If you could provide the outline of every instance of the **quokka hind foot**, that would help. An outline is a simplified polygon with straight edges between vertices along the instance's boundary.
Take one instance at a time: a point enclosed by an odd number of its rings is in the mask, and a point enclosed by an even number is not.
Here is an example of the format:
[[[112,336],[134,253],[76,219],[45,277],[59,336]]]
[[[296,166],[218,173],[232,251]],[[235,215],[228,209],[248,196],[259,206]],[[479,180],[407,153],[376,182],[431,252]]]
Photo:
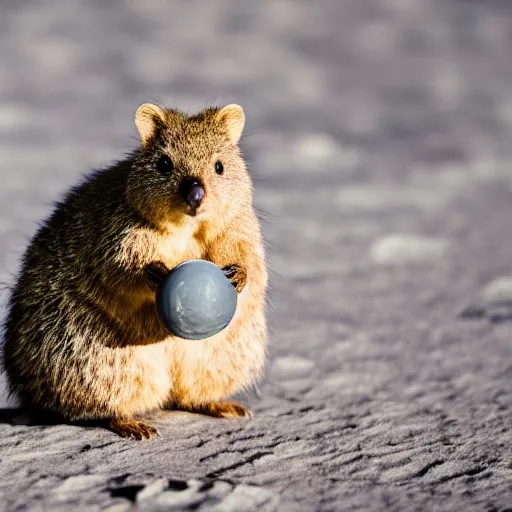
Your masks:
[[[243,417],[248,418],[253,416],[253,413],[246,407],[236,402],[215,402],[196,406],[179,407],[179,409],[189,412],[196,413],[219,418],[230,418]]]
[[[108,428],[113,432],[117,434],[121,437],[137,440],[145,440],[160,436],[157,429],[141,421],[130,419],[122,419],[114,418],[109,421]]]

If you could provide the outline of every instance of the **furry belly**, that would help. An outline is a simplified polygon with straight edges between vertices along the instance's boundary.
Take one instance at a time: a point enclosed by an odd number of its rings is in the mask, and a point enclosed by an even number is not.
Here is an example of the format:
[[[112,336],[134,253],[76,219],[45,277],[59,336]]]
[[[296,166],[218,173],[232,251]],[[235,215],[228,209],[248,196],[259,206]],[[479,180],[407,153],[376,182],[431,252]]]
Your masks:
[[[249,290],[244,290],[240,296],[236,312],[230,324],[226,329],[206,340],[188,340],[174,339],[168,343],[172,380],[171,400],[182,405],[199,405],[213,402],[226,398],[234,393],[250,386],[259,376],[264,365],[266,352],[266,324],[262,308],[250,300]]]

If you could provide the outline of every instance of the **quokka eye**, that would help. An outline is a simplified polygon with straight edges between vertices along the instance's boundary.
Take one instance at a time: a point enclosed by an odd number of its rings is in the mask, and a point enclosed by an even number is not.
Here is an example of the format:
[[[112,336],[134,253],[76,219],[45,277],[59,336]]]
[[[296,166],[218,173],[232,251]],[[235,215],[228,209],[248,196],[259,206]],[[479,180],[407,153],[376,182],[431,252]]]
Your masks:
[[[158,171],[163,175],[167,176],[171,174],[174,168],[174,166],[173,162],[169,156],[167,155],[162,155],[158,160],[156,166]]]
[[[217,161],[215,164],[215,169],[216,173],[220,175],[224,172],[224,168],[222,163],[221,161]]]

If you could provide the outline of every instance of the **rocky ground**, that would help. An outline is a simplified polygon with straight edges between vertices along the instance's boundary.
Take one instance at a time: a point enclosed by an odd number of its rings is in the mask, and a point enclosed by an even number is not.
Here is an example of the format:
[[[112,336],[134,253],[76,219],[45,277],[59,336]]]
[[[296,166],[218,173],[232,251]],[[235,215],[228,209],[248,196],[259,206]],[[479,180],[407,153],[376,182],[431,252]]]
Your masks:
[[[244,106],[248,120],[245,145],[255,177],[257,205],[262,211],[272,270],[271,350],[267,376],[257,391],[243,398],[257,413],[252,421],[222,421],[180,413],[166,413],[153,418],[163,434],[159,440],[142,443],[124,441],[99,428],[40,424],[3,398],[0,416],[0,509],[5,510],[139,510],[294,511],[471,510],[504,511],[512,508],[512,449],[510,439],[512,384],[512,3],[502,0],[347,0],[183,1],[147,0],[143,2],[11,1],[0,6],[0,280],[9,285],[26,242],[55,199],[84,172],[117,159],[137,143],[132,113],[142,101],[159,101],[191,112],[208,104],[236,101]]]

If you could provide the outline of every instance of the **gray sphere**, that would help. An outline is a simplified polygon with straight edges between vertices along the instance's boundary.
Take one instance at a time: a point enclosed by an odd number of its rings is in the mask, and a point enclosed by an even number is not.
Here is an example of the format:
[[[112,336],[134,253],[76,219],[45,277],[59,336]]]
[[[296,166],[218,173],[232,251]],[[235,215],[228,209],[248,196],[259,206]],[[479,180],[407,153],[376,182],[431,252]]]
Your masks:
[[[160,317],[170,333],[181,338],[192,340],[198,340],[208,338],[219,332],[228,325],[235,313],[237,302],[237,292],[222,270],[217,265],[205,260],[191,260],[176,266],[166,277],[157,295],[157,306]]]

